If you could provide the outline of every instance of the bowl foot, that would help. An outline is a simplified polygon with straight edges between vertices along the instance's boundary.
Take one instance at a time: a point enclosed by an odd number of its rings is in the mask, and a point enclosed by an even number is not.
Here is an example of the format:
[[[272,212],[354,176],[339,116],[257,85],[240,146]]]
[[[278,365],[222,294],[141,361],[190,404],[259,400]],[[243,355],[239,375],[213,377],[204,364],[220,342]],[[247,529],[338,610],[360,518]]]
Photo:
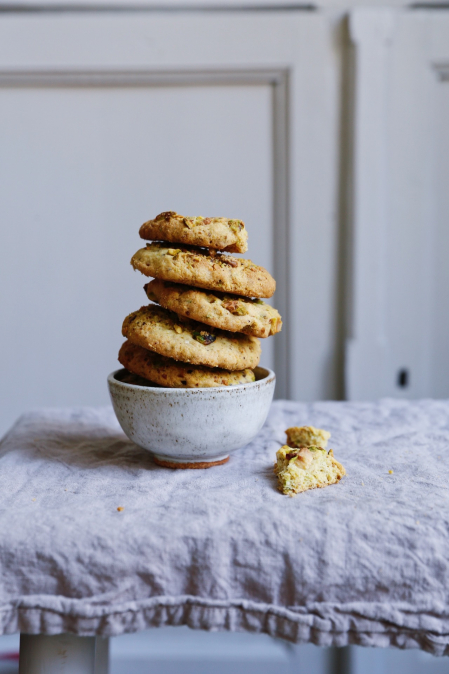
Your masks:
[[[153,454],[153,459],[156,464],[163,467],[178,469],[203,469],[224,464],[229,461],[229,455],[224,458],[214,461],[200,461],[190,462],[172,461],[164,459]]]

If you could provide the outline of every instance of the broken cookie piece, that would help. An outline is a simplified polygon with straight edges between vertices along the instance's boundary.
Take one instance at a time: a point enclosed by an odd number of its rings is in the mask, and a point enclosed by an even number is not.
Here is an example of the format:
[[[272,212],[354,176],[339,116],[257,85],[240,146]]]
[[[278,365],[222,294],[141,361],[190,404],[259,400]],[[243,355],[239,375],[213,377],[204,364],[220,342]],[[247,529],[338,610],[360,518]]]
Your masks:
[[[302,427],[291,427],[286,430],[287,438],[287,445],[292,448],[316,446],[324,449],[327,447],[327,443],[331,435],[328,431],[310,426],[304,426]]]
[[[334,458],[332,448],[328,451],[320,447],[316,446],[293,448],[285,445],[276,452],[276,462],[274,466],[274,471],[278,478],[279,488],[282,493],[291,496],[306,490],[325,486],[336,483],[346,474],[344,467]]]

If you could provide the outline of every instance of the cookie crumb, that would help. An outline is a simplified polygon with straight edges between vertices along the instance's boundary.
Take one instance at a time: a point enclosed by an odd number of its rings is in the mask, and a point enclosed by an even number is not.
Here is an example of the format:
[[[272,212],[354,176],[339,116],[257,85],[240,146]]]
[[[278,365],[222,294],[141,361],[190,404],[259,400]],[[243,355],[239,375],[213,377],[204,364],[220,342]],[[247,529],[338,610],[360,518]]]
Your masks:
[[[120,506],[118,508],[117,506],[117,511],[120,512],[124,511],[124,507]]]

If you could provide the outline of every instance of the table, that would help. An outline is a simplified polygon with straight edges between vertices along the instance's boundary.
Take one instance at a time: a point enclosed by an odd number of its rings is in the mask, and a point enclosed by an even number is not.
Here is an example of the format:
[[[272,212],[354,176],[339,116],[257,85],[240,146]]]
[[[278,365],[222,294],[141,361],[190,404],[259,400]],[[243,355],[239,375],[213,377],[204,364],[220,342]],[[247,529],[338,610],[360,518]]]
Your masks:
[[[321,402],[310,404],[276,401],[257,440],[233,455],[228,464],[207,470],[175,471],[154,466],[149,455],[124,437],[110,408],[36,411],[22,416],[0,444],[0,560],[3,582],[0,589],[0,632],[22,632],[21,674],[34,674],[33,664],[52,649],[48,645],[64,638],[78,674],[94,672],[95,638],[166,625],[188,625],[195,629],[263,632],[298,643],[312,642],[321,646],[346,645],[417,647],[437,655],[449,655],[449,493],[448,489],[449,401],[384,400],[378,403]],[[332,431],[331,445],[348,474],[338,485],[288,498],[278,492],[272,468],[276,450],[284,441],[287,426],[312,424]],[[97,642],[97,659],[105,661],[105,642]]]

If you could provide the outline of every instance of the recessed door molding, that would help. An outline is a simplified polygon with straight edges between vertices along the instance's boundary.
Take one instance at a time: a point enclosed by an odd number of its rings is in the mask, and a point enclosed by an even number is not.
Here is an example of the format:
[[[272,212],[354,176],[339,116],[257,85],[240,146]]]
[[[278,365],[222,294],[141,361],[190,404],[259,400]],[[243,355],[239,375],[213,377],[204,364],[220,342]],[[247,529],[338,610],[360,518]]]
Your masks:
[[[285,262],[288,258],[289,224],[288,202],[289,182],[288,146],[289,142],[288,115],[288,81],[289,77],[288,68],[282,69],[246,69],[158,70],[154,69],[114,70],[61,70],[0,70],[0,87],[16,88],[33,87],[45,88],[78,87],[102,88],[107,87],[154,87],[223,86],[257,86],[266,85],[271,87],[273,124],[272,133],[273,152],[272,180],[273,202],[273,220],[276,219],[276,235],[273,239],[275,276],[277,283],[276,305],[281,314],[285,316],[288,312],[288,271]],[[288,337],[289,327],[287,322],[283,332],[276,336],[275,359],[275,366],[277,377],[277,397],[289,397],[289,341]]]

